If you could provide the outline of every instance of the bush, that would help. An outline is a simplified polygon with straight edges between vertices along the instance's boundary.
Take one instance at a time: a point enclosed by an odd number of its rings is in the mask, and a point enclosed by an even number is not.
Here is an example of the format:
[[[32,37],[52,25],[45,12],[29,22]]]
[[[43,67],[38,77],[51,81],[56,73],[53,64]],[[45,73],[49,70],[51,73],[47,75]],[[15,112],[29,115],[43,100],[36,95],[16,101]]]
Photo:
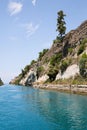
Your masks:
[[[23,77],[22,73],[21,75],[20,73],[18,77],[17,76],[14,83],[15,85],[19,85],[19,83]]]
[[[60,43],[61,43],[61,41],[60,37],[57,36],[55,40],[54,39],[53,44]]]
[[[26,73],[22,68],[21,73],[22,77],[24,77]]]
[[[82,44],[83,44],[87,43],[87,38],[86,38],[82,40],[81,43]]]
[[[46,53],[49,49],[43,49],[43,51],[41,52],[39,52],[39,56],[38,60],[40,60],[40,62],[42,58]]]
[[[21,74],[18,76],[21,77],[22,75],[22,78],[25,77],[25,76],[29,70],[30,69],[30,65],[27,65],[27,67],[26,65],[24,69],[21,69]]]
[[[53,55],[50,60],[50,65],[53,66],[54,66],[60,62],[62,58],[62,53],[60,51],[60,53]]]
[[[85,45],[87,42],[87,38],[83,39],[80,43],[80,47],[78,51],[77,55],[80,55],[85,49]]]
[[[85,52],[82,56],[82,58],[87,59],[87,54]]]
[[[69,64],[67,61],[62,61],[61,63],[60,70],[61,68],[61,73],[63,73],[67,68]]]
[[[34,60],[32,60],[30,64],[31,65],[32,65],[37,62]]]
[[[78,85],[84,84],[82,85],[87,84],[87,79],[79,75],[76,75],[72,81],[72,84],[78,84],[76,85],[80,84]]]
[[[77,53],[77,55],[80,55],[85,49],[85,44],[81,44]]]
[[[39,77],[42,73],[44,71],[44,67],[43,66],[39,66],[37,69],[37,78],[39,78]]]
[[[71,48],[68,48],[68,53],[70,53],[70,55],[73,51],[73,48],[69,47]]]
[[[48,57],[46,57],[44,61],[44,63],[48,63],[49,61]]]
[[[49,76],[49,81],[51,82],[55,80],[56,76],[57,75],[59,70],[55,67],[50,67],[50,69],[47,75]]]
[[[79,62],[80,74],[82,77],[87,78],[87,57],[86,53],[84,53],[81,58]]]
[[[30,65],[26,65],[28,66],[25,66],[24,70],[26,74],[29,70],[30,68]]]

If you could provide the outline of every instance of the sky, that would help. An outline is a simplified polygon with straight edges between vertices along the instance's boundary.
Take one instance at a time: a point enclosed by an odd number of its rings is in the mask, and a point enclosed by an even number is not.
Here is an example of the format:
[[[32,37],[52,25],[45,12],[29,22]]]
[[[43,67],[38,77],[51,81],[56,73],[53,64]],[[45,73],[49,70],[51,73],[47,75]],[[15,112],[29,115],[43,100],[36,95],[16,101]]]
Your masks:
[[[50,48],[54,39],[55,39],[58,34],[58,32],[56,32],[57,16],[57,12],[61,10],[63,10],[66,15],[65,19],[67,28],[66,32],[68,32],[73,29],[76,29],[83,21],[87,20],[87,0],[82,1],[82,0],[32,0],[0,0],[0,76],[2,80],[6,83],[7,83],[21,72],[21,68],[22,69],[32,61],[33,59],[36,60],[38,56],[38,53],[44,49],[45,48]]]

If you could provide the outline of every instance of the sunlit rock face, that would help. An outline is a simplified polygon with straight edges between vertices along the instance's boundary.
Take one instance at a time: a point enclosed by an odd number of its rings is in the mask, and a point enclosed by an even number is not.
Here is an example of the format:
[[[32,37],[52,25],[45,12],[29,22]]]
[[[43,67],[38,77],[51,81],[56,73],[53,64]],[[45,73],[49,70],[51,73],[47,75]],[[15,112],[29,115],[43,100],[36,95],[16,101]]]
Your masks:
[[[43,83],[48,80],[46,79],[49,79],[49,76],[45,74],[45,75],[42,76],[38,78],[39,79],[35,82],[39,83]]]
[[[74,65],[69,66],[63,74],[60,73],[62,72],[58,73],[57,77],[56,75],[56,80],[61,79],[67,79],[73,77],[73,79],[75,75],[78,74],[79,74],[79,66],[76,64],[72,64]]]

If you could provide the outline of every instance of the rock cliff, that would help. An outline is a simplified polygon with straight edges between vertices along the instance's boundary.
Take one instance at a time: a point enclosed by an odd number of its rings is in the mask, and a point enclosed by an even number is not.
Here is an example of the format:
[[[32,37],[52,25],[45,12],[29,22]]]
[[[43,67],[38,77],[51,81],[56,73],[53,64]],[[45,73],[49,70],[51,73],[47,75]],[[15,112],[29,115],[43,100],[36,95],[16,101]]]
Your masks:
[[[72,78],[73,80],[75,76],[82,76],[82,78],[87,78],[87,21],[86,21],[82,23],[77,29],[73,30],[66,34],[62,43],[57,39],[54,40],[51,48],[46,50],[45,48],[41,53],[40,51],[38,59],[39,60],[35,61],[33,60],[32,64],[29,65],[29,67],[25,73],[25,69],[24,72],[24,74],[22,73],[11,81],[10,83],[13,84],[29,85],[33,83],[37,83],[52,82],[61,79],[67,79]]]
[[[0,77],[0,86],[4,84],[3,83]]]

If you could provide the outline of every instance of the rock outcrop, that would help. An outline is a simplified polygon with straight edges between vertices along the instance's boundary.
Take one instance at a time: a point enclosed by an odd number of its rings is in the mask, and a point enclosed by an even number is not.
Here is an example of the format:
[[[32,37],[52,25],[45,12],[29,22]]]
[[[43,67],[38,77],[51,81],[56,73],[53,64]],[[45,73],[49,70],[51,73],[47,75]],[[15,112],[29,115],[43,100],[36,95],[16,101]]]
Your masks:
[[[46,74],[38,78],[38,80],[36,80],[36,83],[43,83],[49,79],[49,76]]]
[[[0,77],[0,86],[4,84],[2,80],[1,79]]]
[[[68,43],[74,45],[79,43],[82,39],[87,38],[87,20],[85,21],[75,30],[70,31],[68,34],[67,33],[64,40],[66,41],[67,40],[70,42]]]
[[[62,75],[60,70],[60,73],[57,74],[56,79],[56,80],[61,79],[62,79],[74,78],[75,75],[79,75],[80,74],[79,71],[79,66],[76,64],[72,64],[74,65],[69,66],[63,74]]]
[[[20,85],[24,85],[28,86],[29,85],[33,85],[31,84],[37,80],[37,73],[33,70],[32,69],[28,72],[30,73],[26,73],[28,74],[20,80],[22,81],[19,82]]]

